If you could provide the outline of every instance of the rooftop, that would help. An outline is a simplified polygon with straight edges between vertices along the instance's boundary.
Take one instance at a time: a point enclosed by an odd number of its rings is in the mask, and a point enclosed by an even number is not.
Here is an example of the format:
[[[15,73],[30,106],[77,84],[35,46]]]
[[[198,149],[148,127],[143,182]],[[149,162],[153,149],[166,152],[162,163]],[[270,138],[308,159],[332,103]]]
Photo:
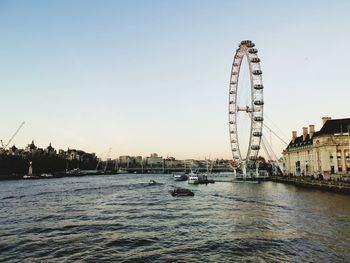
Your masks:
[[[339,134],[348,133],[350,130],[350,118],[345,118],[347,119],[330,119],[326,120],[320,131],[315,131],[312,138],[309,133],[305,136],[305,141],[303,135],[299,136],[295,138],[294,142],[293,143],[293,138],[290,142],[287,147],[287,149],[298,147],[300,147],[309,146],[313,144],[313,138],[318,136],[327,135]]]
[[[348,133],[350,129],[350,118],[345,118],[347,119],[341,119],[327,120],[321,129],[317,134],[317,136],[333,134],[342,133]]]

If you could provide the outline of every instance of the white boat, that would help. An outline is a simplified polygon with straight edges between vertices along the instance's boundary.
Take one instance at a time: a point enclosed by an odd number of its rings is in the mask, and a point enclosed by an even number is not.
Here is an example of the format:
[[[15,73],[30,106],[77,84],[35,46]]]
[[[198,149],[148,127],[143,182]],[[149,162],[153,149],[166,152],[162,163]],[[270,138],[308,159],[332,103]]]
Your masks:
[[[70,170],[66,172],[66,175],[72,176],[83,175],[85,174],[83,171],[78,168],[76,168],[71,170]]]
[[[182,173],[174,173],[173,176],[175,181],[186,181],[188,178],[186,174]]]
[[[48,173],[43,173],[42,172],[41,177],[46,178],[51,178],[54,176],[52,174]]]
[[[191,184],[197,184],[199,183],[199,179],[198,174],[194,172],[193,173],[192,169],[188,175],[188,183]]]

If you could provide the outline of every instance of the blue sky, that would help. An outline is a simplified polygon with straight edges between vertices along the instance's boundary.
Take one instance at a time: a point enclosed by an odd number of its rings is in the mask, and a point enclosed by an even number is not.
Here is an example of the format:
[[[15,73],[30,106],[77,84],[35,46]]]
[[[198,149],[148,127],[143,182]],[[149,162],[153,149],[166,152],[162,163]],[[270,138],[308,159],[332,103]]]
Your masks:
[[[125,154],[145,156],[157,151],[162,156],[172,155],[178,158],[230,158],[227,107],[230,69],[234,52],[241,39],[251,39],[256,43],[262,63],[266,119],[286,140],[290,139],[291,130],[297,130],[300,135],[302,126],[314,124],[318,130],[321,126],[321,117],[345,118],[349,117],[349,67],[350,19],[348,15],[350,2],[344,1],[121,1],[0,1],[0,90],[1,94],[0,119],[0,137],[6,142],[22,120],[27,122],[13,142],[19,147],[23,147],[33,139],[41,147],[52,143],[55,148],[78,148],[102,154],[112,147],[112,157]],[[280,153],[285,145],[273,140],[276,153]]]

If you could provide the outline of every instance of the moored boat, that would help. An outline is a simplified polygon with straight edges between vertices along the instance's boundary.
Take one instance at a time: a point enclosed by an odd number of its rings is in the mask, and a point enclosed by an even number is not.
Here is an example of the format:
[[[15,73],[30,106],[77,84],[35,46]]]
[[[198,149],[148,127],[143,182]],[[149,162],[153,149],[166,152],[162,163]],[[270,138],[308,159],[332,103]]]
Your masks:
[[[42,173],[40,176],[44,178],[53,178],[54,177],[53,174],[47,173]]]
[[[66,172],[66,176],[82,176],[86,175],[86,172],[82,170],[78,169],[80,168],[77,168],[70,170]]]
[[[189,174],[188,175],[188,183],[191,184],[198,184],[199,182],[199,178],[197,173],[195,173],[191,170]]]

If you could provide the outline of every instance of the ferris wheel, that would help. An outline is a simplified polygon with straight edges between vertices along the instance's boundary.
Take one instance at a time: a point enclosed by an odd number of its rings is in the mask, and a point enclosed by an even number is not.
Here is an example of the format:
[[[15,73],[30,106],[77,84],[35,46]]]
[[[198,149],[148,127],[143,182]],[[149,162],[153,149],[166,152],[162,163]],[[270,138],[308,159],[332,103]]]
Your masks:
[[[247,168],[254,168],[258,156],[262,136],[263,120],[263,107],[264,103],[263,96],[263,92],[262,73],[260,65],[260,60],[257,54],[258,50],[255,48],[255,44],[249,40],[243,40],[240,44],[235,54],[232,66],[229,90],[229,126],[231,150],[234,162],[239,167],[243,165]],[[246,57],[249,70],[250,86],[250,101],[245,105],[239,105],[237,94],[242,91],[238,89],[238,85],[243,58]],[[238,122],[238,114],[246,114],[249,116],[250,124],[249,142],[246,156],[242,156],[238,136],[238,128],[240,124]]]

